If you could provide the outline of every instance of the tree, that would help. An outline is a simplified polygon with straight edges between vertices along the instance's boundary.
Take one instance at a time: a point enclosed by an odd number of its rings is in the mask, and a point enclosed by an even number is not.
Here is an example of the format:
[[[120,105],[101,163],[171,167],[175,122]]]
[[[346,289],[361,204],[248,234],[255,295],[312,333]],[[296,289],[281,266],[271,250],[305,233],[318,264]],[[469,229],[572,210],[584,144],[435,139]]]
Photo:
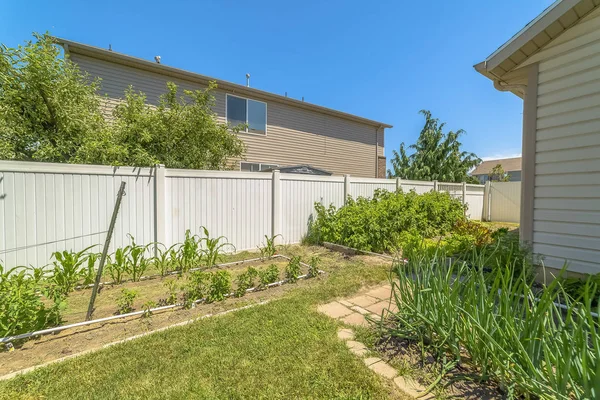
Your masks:
[[[108,134],[106,123],[100,111],[100,99],[96,94],[99,82],[92,81],[67,59],[60,57],[60,50],[49,35],[34,34],[35,41],[30,41],[16,48],[0,47],[0,159],[33,160],[55,162],[72,162],[84,148],[89,141],[102,142]]]
[[[415,151],[411,155],[407,155],[405,144],[401,143],[399,151],[393,151],[393,157],[391,161],[392,169],[388,171],[388,178],[399,177],[404,179],[421,180],[437,180],[443,182],[469,182],[478,183],[476,179],[466,173],[482,161],[475,154],[461,151],[462,144],[458,139],[464,132],[463,130],[451,131],[446,134],[443,133],[444,123],[440,123],[438,119],[434,119],[429,111],[421,109],[420,113],[425,116],[425,124],[416,143],[407,147]]]
[[[123,102],[114,109],[114,121],[107,123],[101,111],[102,99],[98,94],[100,79],[93,80],[66,57],[61,57],[61,51],[48,33],[42,35],[34,34],[35,41],[29,41],[23,46],[12,48],[2,45],[0,56],[0,159],[115,165],[150,166],[161,163],[170,168],[225,169],[230,158],[241,158],[244,151],[243,143],[236,134],[241,127],[230,128],[225,124],[219,122],[213,110],[215,82],[210,84],[207,89],[181,92],[175,84],[168,83],[157,107],[146,104],[146,96],[130,88],[125,92]]]
[[[488,180],[492,181],[501,182],[507,182],[510,180],[510,176],[506,173],[505,172],[501,164],[497,164],[491,171],[488,175]]]
[[[178,96],[179,87],[170,81],[167,85],[167,92],[161,96],[157,107],[147,105],[145,93],[135,93],[131,86],[126,92],[124,101],[115,108],[114,113],[115,118],[113,127],[116,141],[124,150],[124,157],[118,162],[128,165],[150,165],[161,163],[168,167],[175,168],[210,169],[225,169],[229,159],[242,157],[244,150],[243,143],[236,134],[242,127],[229,128],[226,124],[219,123],[213,110],[214,100],[212,93],[217,83],[211,82],[207,89],[194,91],[184,90],[182,96]]]

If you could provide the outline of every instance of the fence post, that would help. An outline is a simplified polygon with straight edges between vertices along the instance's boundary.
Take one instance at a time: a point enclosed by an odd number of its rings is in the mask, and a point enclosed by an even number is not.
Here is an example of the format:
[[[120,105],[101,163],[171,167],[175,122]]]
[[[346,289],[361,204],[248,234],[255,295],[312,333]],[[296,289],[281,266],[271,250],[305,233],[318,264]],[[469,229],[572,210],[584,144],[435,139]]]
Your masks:
[[[438,191],[438,182],[439,181],[435,180],[433,182],[433,191],[436,192]]]
[[[167,224],[166,217],[167,212],[166,207],[166,170],[164,165],[160,164],[161,165],[156,165],[155,172],[154,199],[155,212],[154,235],[156,244],[155,245],[155,251],[156,253],[158,243],[161,243],[168,247],[166,233],[166,228]]]
[[[273,238],[275,238],[275,243],[279,242],[281,237],[276,235],[281,235],[281,192],[280,171],[275,169],[272,173],[272,222],[271,233]]]
[[[350,195],[351,191],[351,178],[349,174],[345,174],[344,177],[344,204],[348,203],[347,202],[348,196]]]
[[[402,184],[401,179],[402,178],[398,177],[396,179],[396,190],[402,189]]]
[[[484,213],[483,218],[486,222],[491,220],[491,183],[490,181],[486,181],[484,187],[483,211]]]
[[[462,203],[464,207],[467,203],[466,200],[466,183],[464,180],[462,183]],[[464,214],[465,212],[465,217],[467,212],[466,207],[465,207]]]

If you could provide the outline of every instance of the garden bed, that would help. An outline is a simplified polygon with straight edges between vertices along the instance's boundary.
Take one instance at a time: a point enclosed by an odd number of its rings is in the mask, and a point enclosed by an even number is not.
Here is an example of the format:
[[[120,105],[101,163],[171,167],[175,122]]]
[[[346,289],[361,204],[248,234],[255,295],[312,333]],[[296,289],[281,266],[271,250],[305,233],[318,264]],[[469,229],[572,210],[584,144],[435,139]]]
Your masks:
[[[267,259],[260,259],[258,253],[244,252],[244,255],[231,255],[225,264],[202,270],[203,274],[218,271],[227,271],[234,282],[251,267],[259,271],[275,266],[278,271],[277,276],[272,277],[273,283],[252,290],[256,285],[251,288],[242,296],[236,296],[229,290],[224,301],[206,303],[200,302],[190,307],[175,306],[169,309],[153,312],[148,316],[135,315],[68,329],[47,335],[39,336],[34,340],[13,342],[18,345],[14,351],[0,353],[0,376],[19,370],[100,347],[125,338],[199,317],[247,305],[262,302],[279,297],[292,288],[309,284],[306,279],[300,279],[293,284],[283,282],[286,278],[285,270],[292,258],[281,254]],[[118,315],[117,302],[124,291],[135,291],[137,295],[131,304],[132,311],[141,311],[150,300],[159,306],[170,295],[166,282],[185,282],[189,273],[180,275],[172,275],[134,282],[130,281],[117,285],[105,285],[98,294],[93,319],[99,319]],[[63,325],[84,321],[92,288],[86,288],[71,292],[66,299],[66,309],[62,312]],[[308,265],[301,262],[300,276],[307,274]],[[251,261],[243,261],[242,256]]]

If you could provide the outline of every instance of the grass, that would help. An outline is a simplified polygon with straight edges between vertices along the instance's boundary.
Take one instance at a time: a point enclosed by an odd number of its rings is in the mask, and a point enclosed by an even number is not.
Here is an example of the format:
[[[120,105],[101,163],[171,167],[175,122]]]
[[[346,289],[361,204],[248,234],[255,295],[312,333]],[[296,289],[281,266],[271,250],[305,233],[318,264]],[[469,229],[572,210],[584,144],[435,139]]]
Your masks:
[[[337,256],[322,257],[322,268],[328,272],[327,276],[318,278],[310,285],[290,292],[283,298],[264,305],[205,320],[180,328],[176,328],[37,370],[5,382],[0,382],[0,399],[37,398],[146,398],[150,399],[175,398],[209,398],[213,399],[270,398],[377,399],[397,396],[392,389],[366,368],[360,359],[351,354],[336,336],[338,323],[316,312],[315,305],[339,296],[351,295],[365,285],[380,283],[388,277],[389,266],[366,265],[361,262],[344,262]],[[292,254],[306,252],[306,249],[289,249]]]

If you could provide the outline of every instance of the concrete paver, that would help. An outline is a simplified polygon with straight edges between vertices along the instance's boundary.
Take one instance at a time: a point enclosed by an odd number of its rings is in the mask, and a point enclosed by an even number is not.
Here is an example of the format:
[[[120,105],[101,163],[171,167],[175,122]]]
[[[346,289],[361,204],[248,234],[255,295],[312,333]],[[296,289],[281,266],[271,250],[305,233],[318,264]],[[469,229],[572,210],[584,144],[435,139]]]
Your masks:
[[[335,301],[330,303],[318,307],[318,311],[319,311],[333,318],[338,318],[343,317],[354,312],[343,305]]]
[[[349,302],[354,304],[355,305],[365,308],[379,301],[377,300],[379,299],[369,296],[365,295],[361,295],[348,299]]]

